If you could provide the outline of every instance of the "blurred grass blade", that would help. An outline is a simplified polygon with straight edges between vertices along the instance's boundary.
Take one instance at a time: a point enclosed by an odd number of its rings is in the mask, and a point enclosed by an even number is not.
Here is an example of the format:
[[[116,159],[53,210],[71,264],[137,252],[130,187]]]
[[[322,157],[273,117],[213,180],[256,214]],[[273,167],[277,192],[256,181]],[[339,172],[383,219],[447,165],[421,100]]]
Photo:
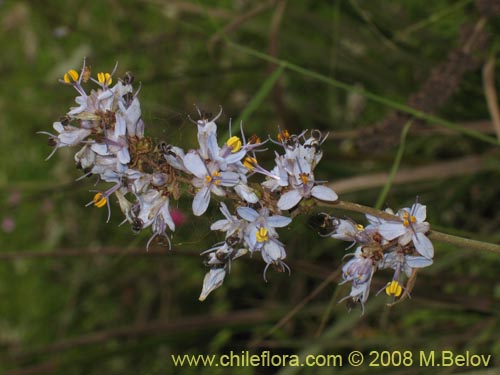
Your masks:
[[[406,140],[407,135],[412,124],[411,120],[404,125],[401,135],[400,145],[395,158],[388,177],[386,182],[381,191],[375,205],[375,209],[381,209],[386,199],[388,192],[389,192],[394,180],[394,178],[399,168],[404,152]]]
[[[236,43],[228,39],[228,45],[233,48],[242,52],[272,63],[281,65],[290,70],[333,86],[347,91],[357,93],[373,101],[408,114],[420,119],[428,121],[430,125],[437,125],[442,126],[476,139],[498,146],[500,146],[500,142],[491,137],[440,118],[420,111],[406,105],[355,86],[352,86],[303,67],[294,64],[284,60],[279,59],[245,46]]]
[[[273,88],[278,79],[281,77],[284,71],[284,65],[280,64],[278,68],[274,70],[272,74],[266,79],[260,88],[248,104],[245,109],[238,118],[236,122],[238,124],[241,122],[245,123],[246,120],[250,117],[252,113],[256,111]]]

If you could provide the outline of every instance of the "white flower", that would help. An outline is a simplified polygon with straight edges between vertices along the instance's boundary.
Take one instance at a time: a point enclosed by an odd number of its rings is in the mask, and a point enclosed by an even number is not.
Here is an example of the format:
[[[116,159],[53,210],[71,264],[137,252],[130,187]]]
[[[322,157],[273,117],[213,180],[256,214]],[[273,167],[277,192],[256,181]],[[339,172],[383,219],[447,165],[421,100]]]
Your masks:
[[[313,197],[325,201],[334,201],[338,199],[337,194],[331,189],[325,186],[315,185],[314,175],[313,175],[310,164],[307,163],[305,159],[297,158],[294,160],[290,160],[291,166],[291,183],[292,189],[283,194],[280,198],[277,204],[281,210],[287,210],[292,208],[298,204],[303,198]]]
[[[212,192],[217,195],[222,196],[227,195],[222,186],[230,187],[236,185],[239,180],[238,174],[233,172],[220,172],[218,164],[214,162],[209,162],[207,165],[197,152],[193,151],[186,154],[183,160],[184,165],[188,171],[195,175],[191,183],[200,190],[194,196],[192,207],[194,215],[199,216],[203,214],[208,207],[210,200],[210,193]]]
[[[351,291],[349,295],[341,299],[339,303],[351,297],[353,301],[361,304],[362,308],[362,313],[364,313],[364,305],[368,298],[370,290],[371,281],[376,268],[372,259],[364,257],[362,251],[362,247],[361,246],[356,249],[354,257],[343,266],[342,271],[343,280],[340,285],[350,281],[352,282]]]
[[[399,220],[383,220],[378,226],[378,232],[386,239],[390,241],[397,238],[400,245],[407,245],[411,240],[417,251],[424,257],[428,259],[432,259],[434,254],[434,249],[432,243],[425,234],[429,231],[430,227],[429,223],[424,221],[426,217],[426,206],[418,203],[414,203],[411,208],[405,208],[398,211]]]
[[[277,239],[278,235],[274,228],[287,226],[293,219],[279,215],[269,216],[268,208],[263,208],[258,212],[251,208],[247,207],[239,207],[237,210],[239,216],[249,222],[246,228],[244,240],[251,252],[260,251],[263,259],[267,264],[264,270],[264,280],[267,281],[266,276],[266,271],[271,264],[275,266],[278,270],[282,272],[286,270],[290,271],[289,267],[281,260],[286,259],[286,253],[283,244]]]

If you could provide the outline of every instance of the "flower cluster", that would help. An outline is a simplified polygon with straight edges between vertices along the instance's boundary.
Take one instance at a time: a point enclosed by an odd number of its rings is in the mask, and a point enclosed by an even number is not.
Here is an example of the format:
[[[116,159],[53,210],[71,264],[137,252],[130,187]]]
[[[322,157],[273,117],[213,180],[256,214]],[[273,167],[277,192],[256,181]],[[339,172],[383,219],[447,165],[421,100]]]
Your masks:
[[[95,79],[84,61],[81,71],[69,70],[60,81],[77,91],[76,106],[70,109],[63,118],[52,125],[56,133],[39,132],[49,136],[49,143],[54,149],[47,159],[59,148],[80,146],[74,157],[77,167],[83,170],[85,176],[95,176],[112,186],[107,189],[94,191],[94,197],[87,205],[108,208],[108,222],[111,214],[110,198],[114,195],[125,218],[123,223],[128,222],[135,234],[151,226],[152,235],[147,243],[146,248],[155,240],[171,247],[170,233],[176,229],[169,207],[171,199],[178,200],[183,182],[193,194],[192,209],[194,216],[201,216],[207,211],[213,196],[233,201],[233,214],[224,202],[220,201],[220,209],[225,218],[212,224],[211,230],[224,232],[225,239],[204,253],[209,270],[204,280],[200,300],[204,300],[210,292],[222,284],[226,273],[230,271],[231,261],[247,253],[260,253],[265,263],[264,278],[270,265],[280,272],[291,269],[282,261],[286,258],[285,246],[279,239],[276,229],[288,226],[293,219],[282,215],[282,211],[294,210],[305,200],[313,203],[315,199],[330,202],[337,200],[337,194],[314,177],[314,170],[322,157],[321,145],[327,137],[316,130],[291,136],[285,129],[280,131],[276,140],[269,139],[262,142],[255,134],[247,139],[240,125],[240,136],[233,135],[229,124],[229,137],[221,146],[217,137],[217,122],[223,109],[214,117],[204,114],[197,108],[199,119],[193,122],[196,127],[198,144],[196,149],[185,151],[181,148],[145,136],[145,124],[142,119],[138,93],[133,87],[134,77],[130,72],[113,84],[116,66],[112,73],[98,73]],[[275,165],[269,169],[263,168],[256,155],[267,142],[277,145],[280,152],[275,152]],[[263,176],[260,182],[249,184],[248,179],[259,174]],[[92,82],[97,86],[89,91],[84,87]]]
[[[342,268],[342,284],[351,282],[351,293],[338,302],[346,300],[361,304],[363,310],[369,295],[371,282],[375,271],[382,269],[394,269],[393,278],[377,294],[383,290],[394,299],[409,296],[412,286],[412,281],[416,275],[416,270],[429,266],[433,263],[434,249],[432,244],[426,234],[430,229],[429,223],[425,221],[426,217],[426,206],[416,202],[409,208],[400,209],[395,215],[389,208],[385,211],[394,218],[385,219],[366,214],[369,224],[365,227],[349,219],[341,219],[333,217],[325,213],[319,214],[315,219],[320,235],[351,242],[357,249],[350,255],[350,259]],[[401,282],[405,275],[409,279],[405,288]]]

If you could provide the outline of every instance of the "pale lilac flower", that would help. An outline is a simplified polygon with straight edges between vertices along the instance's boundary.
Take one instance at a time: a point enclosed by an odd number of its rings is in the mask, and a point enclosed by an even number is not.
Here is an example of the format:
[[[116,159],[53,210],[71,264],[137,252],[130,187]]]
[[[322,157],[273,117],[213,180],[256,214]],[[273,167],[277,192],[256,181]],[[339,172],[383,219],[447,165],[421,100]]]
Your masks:
[[[239,180],[238,174],[233,172],[220,172],[218,164],[214,162],[210,162],[207,164],[196,151],[187,153],[183,160],[186,169],[195,176],[192,181],[193,186],[199,189],[194,198],[192,206],[193,212],[196,216],[202,215],[208,207],[210,201],[211,193],[221,196],[225,196],[226,192],[222,188],[223,186],[228,187],[235,186]]]
[[[50,154],[45,160],[50,159],[56,151],[58,149],[64,147],[69,147],[78,145],[82,142],[91,134],[91,130],[87,129],[79,128],[69,125],[64,126],[61,122],[53,122],[53,128],[60,134],[54,135],[50,133],[42,131],[37,133],[49,135],[49,139],[50,143],[54,146],[54,150]]]
[[[284,193],[280,198],[277,204],[281,210],[287,210],[292,208],[298,204],[303,198],[308,198],[313,197],[320,200],[332,202],[338,199],[337,194],[331,189],[325,186],[320,185],[316,185],[312,171],[310,166],[305,159],[297,158],[294,160],[288,160],[292,163],[290,174],[291,184],[292,189]]]
[[[405,208],[398,211],[399,220],[383,220],[381,224],[378,225],[378,231],[380,235],[389,241],[398,238],[398,243],[403,246],[406,245],[412,241],[419,254],[428,259],[432,259],[434,254],[434,249],[432,243],[425,234],[429,231],[430,227],[429,223],[424,221],[426,217],[426,206],[418,203],[414,203],[411,208]]]
[[[362,307],[362,313],[364,313],[364,305],[368,298],[370,290],[371,281],[373,277],[376,267],[372,259],[363,256],[362,247],[360,246],[355,250],[354,257],[343,266],[342,271],[343,280],[340,285],[350,281],[352,285],[350,294],[339,301],[339,303],[351,297],[354,302],[359,302]]]
[[[268,208],[263,208],[258,212],[251,208],[247,207],[239,207],[237,210],[239,216],[250,223],[246,227],[244,240],[251,252],[260,251],[263,259],[267,264],[264,270],[264,280],[267,281],[266,276],[266,271],[271,264],[277,267],[278,271],[284,272],[286,268],[290,273],[290,269],[282,260],[286,258],[286,253],[283,245],[278,239],[277,231],[274,228],[287,226],[293,219],[279,215],[269,216]]]

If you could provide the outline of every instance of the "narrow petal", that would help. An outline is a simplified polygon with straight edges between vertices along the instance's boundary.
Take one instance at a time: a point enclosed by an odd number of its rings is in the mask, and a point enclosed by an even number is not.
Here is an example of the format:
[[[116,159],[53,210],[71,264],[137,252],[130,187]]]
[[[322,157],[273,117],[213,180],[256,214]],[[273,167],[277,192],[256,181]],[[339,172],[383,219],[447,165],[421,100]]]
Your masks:
[[[234,172],[221,172],[220,175],[221,180],[220,181],[220,185],[225,186],[232,186],[236,185],[239,181],[239,174]]]
[[[195,216],[201,216],[207,210],[210,200],[210,191],[207,185],[206,187],[201,188],[196,194],[193,200],[192,206],[193,212]]]
[[[338,199],[338,195],[331,189],[325,186],[317,185],[319,186],[314,186],[311,191],[312,196],[318,199],[325,201],[334,201]]]
[[[285,227],[291,223],[292,219],[288,217],[277,215],[276,216],[272,216],[267,218],[267,225],[270,227]]]
[[[416,256],[406,256],[405,258],[406,262],[410,267],[415,268],[423,268],[432,265],[433,261],[432,259],[424,258],[426,257]]]
[[[432,243],[425,234],[417,232],[413,237],[413,242],[416,249],[420,254],[426,258],[431,259],[433,258],[434,252],[433,244]]]
[[[258,219],[259,215],[259,213],[253,209],[248,207],[238,207],[237,210],[238,215],[248,222],[252,222]]]
[[[302,198],[302,196],[299,191],[295,190],[290,190],[281,196],[277,204],[278,208],[281,210],[287,210],[292,208],[298,204]]]

